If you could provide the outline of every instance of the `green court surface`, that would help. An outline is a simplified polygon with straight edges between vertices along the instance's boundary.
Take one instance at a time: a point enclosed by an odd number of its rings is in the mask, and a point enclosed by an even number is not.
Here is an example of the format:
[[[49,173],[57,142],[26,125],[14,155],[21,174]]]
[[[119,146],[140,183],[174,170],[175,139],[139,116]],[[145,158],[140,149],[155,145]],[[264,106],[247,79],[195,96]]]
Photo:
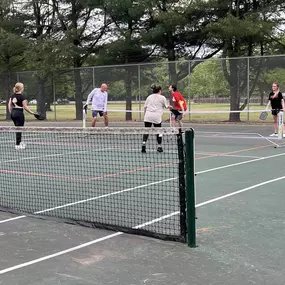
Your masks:
[[[284,226],[284,187],[285,183],[284,164],[285,155],[284,148],[274,148],[273,145],[262,139],[251,136],[247,138],[238,138],[242,135],[230,135],[226,138],[215,138],[202,132],[196,135],[196,185],[197,201],[196,206],[198,219],[197,224],[197,238],[200,250],[207,253],[209,259],[222,263],[229,271],[229,284],[283,284],[281,280],[284,276],[284,257],[285,251],[283,246]]]
[[[266,126],[212,125],[186,125],[185,128],[194,127],[195,131],[196,212],[197,220],[197,248],[189,248],[183,243],[159,241],[155,239],[123,234],[111,231],[73,227],[71,232],[64,224],[44,220],[24,218],[14,221],[1,222],[16,216],[5,213],[0,221],[2,235],[10,238],[1,252],[2,260],[0,272],[4,284],[16,285],[21,280],[23,285],[56,284],[76,285],[91,284],[193,284],[199,285],[212,284],[229,284],[234,285],[263,284],[284,285],[285,251],[283,246],[285,231],[284,189],[285,177],[284,170],[285,148],[274,148],[273,144],[258,135],[268,136],[273,128]],[[139,137],[132,147],[124,147],[124,143],[108,142],[114,146],[107,150],[108,146],[100,144],[91,144],[87,142],[72,142],[60,153],[54,140],[43,145],[34,139],[19,157],[17,166],[8,161],[14,159],[15,150],[2,153],[0,178],[13,188],[13,196],[10,202],[17,204],[23,196],[27,206],[32,212],[38,204],[43,209],[103,195],[107,196],[73,205],[72,215],[79,215],[84,204],[101,210],[94,214],[103,221],[108,217],[132,226],[179,211],[179,196],[177,192],[177,153],[172,140],[163,140],[164,152],[159,154],[153,149],[149,149],[147,160],[143,160],[140,151],[141,142]],[[149,225],[154,231],[164,228],[176,234],[179,230],[179,217],[175,214],[164,220],[160,220]],[[45,157],[38,158],[33,152],[36,147],[45,152]],[[61,215],[69,207],[49,211]],[[139,216],[142,209],[150,209],[147,216]],[[14,177],[26,171],[20,180]],[[129,191],[112,194],[120,189]],[[67,253],[60,252],[67,249],[72,249]],[[24,184],[21,191],[15,190]],[[73,167],[79,163],[84,163],[79,167]],[[37,228],[41,236],[35,234]],[[21,237],[25,234],[26,243]],[[45,241],[41,248],[43,236]],[[37,191],[44,186],[45,190]],[[95,159],[96,163],[89,163]],[[18,236],[11,233],[17,232]]]

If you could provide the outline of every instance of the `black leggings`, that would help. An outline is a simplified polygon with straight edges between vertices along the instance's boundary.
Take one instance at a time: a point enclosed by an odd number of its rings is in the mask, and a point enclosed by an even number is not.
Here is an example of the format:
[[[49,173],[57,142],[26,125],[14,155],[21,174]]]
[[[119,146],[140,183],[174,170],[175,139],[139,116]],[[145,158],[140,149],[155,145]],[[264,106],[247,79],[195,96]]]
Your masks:
[[[13,108],[11,114],[11,118],[13,121],[15,126],[24,126],[25,120],[24,114],[24,110],[19,108]],[[16,135],[16,145],[19,145],[21,142],[22,137],[22,133],[21,132],[17,132]]]
[[[161,127],[161,123],[157,124],[152,123],[150,122],[144,122],[145,127],[151,127],[152,125],[153,124],[155,128],[156,127]],[[162,142],[162,136],[157,134],[157,142],[160,146]],[[143,137],[143,142],[146,142],[149,136],[149,134],[144,134]]]

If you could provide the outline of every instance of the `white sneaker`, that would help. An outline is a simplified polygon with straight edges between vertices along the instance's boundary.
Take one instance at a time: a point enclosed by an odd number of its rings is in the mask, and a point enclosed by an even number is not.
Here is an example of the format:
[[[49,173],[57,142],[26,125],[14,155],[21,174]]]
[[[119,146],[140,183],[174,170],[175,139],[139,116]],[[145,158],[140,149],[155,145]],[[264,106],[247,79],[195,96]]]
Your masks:
[[[20,144],[20,149],[25,149],[26,148],[26,144],[22,142]]]
[[[269,136],[271,137],[277,137],[279,135],[276,133],[274,133]]]
[[[21,141],[20,145],[16,145],[15,148],[17,150],[25,149],[26,148],[26,144],[22,142]]]
[[[285,138],[285,134],[283,134],[283,138]]]

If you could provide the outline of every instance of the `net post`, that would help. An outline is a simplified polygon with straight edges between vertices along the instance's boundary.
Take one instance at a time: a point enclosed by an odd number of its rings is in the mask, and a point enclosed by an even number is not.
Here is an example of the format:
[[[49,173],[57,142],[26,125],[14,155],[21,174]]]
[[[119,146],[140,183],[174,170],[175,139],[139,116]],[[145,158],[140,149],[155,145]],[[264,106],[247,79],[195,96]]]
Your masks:
[[[180,214],[180,234],[184,242],[188,241],[187,240],[187,226],[186,221],[187,223],[186,216],[186,191],[185,170],[185,162],[184,149],[183,142],[182,133],[178,133],[177,136],[178,155],[179,163],[179,178],[178,176],[179,182],[179,194]]]
[[[194,150],[195,152],[194,145],[194,129],[191,128],[185,132],[186,162],[186,195],[187,217],[187,242],[189,247],[196,247],[196,214],[195,201],[196,203],[195,194],[195,167]]]

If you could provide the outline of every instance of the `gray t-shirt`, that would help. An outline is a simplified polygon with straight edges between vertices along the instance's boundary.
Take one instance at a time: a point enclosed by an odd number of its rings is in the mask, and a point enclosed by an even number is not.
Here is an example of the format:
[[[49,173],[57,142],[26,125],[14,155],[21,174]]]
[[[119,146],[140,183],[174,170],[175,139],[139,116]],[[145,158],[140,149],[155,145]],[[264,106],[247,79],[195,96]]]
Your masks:
[[[148,96],[145,102],[144,106],[145,110],[144,121],[156,124],[158,124],[162,122],[162,117],[164,109],[164,108],[168,108],[169,104],[168,104],[166,99],[165,96],[158,94],[153,94],[149,96]]]

